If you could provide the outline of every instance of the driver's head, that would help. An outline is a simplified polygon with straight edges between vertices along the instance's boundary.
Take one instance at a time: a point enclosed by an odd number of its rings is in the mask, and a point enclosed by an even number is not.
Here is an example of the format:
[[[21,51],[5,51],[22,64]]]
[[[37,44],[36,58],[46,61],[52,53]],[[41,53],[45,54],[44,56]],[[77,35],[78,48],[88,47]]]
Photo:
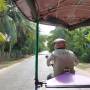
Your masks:
[[[56,39],[54,41],[54,48],[57,49],[65,49],[66,47],[66,41],[64,39],[60,38]]]

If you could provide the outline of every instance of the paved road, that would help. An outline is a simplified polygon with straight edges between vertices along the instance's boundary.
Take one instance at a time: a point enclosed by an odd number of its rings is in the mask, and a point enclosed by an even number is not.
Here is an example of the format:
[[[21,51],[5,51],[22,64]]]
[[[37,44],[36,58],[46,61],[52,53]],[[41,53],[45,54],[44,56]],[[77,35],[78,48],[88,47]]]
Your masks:
[[[34,64],[33,59],[35,58],[32,57],[27,59],[26,60],[21,62],[21,63],[16,64],[4,69],[0,70],[0,90],[34,90],[34,80],[33,82],[34,76]]]
[[[28,58],[21,62],[17,64],[15,64],[11,66],[0,70],[0,90],[35,90],[34,87],[34,70],[35,72],[34,67],[35,67],[34,64],[35,61],[33,60],[35,59],[33,55],[32,57]],[[39,55],[39,79],[40,81],[44,81],[46,80],[46,76],[52,71],[52,68],[50,68],[46,67],[46,62],[45,55]],[[90,89],[59,89],[62,90],[90,90]],[[60,90],[58,89],[51,89],[40,88],[40,89],[37,90]]]

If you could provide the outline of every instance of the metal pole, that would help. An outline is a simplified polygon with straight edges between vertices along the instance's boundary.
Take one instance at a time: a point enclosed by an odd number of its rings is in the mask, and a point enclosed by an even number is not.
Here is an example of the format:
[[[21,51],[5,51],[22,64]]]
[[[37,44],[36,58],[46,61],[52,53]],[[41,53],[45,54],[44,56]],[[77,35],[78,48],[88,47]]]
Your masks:
[[[37,18],[36,27],[36,42],[35,55],[35,87],[39,86],[38,85],[39,80],[38,79],[38,57],[39,45],[39,20]]]

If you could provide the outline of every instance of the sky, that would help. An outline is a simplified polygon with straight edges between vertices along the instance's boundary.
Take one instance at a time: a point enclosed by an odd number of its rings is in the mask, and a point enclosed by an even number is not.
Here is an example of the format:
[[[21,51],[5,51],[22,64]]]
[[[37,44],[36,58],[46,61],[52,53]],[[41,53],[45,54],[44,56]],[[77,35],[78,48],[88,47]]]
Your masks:
[[[55,29],[55,26],[46,25],[42,24],[39,25],[40,30],[40,34],[45,35],[49,35],[51,33],[49,32]]]

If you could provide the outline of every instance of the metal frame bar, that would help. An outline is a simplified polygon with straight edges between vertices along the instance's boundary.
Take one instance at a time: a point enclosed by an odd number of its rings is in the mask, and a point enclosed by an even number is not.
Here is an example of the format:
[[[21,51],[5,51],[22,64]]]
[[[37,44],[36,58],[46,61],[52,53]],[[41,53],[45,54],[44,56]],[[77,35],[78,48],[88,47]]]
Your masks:
[[[37,84],[38,80],[38,56],[39,44],[39,20],[37,18],[36,27],[36,42],[35,47],[36,45],[35,50],[35,86]]]
[[[45,85],[47,89],[48,88],[90,88],[90,85],[54,85],[56,86]]]

